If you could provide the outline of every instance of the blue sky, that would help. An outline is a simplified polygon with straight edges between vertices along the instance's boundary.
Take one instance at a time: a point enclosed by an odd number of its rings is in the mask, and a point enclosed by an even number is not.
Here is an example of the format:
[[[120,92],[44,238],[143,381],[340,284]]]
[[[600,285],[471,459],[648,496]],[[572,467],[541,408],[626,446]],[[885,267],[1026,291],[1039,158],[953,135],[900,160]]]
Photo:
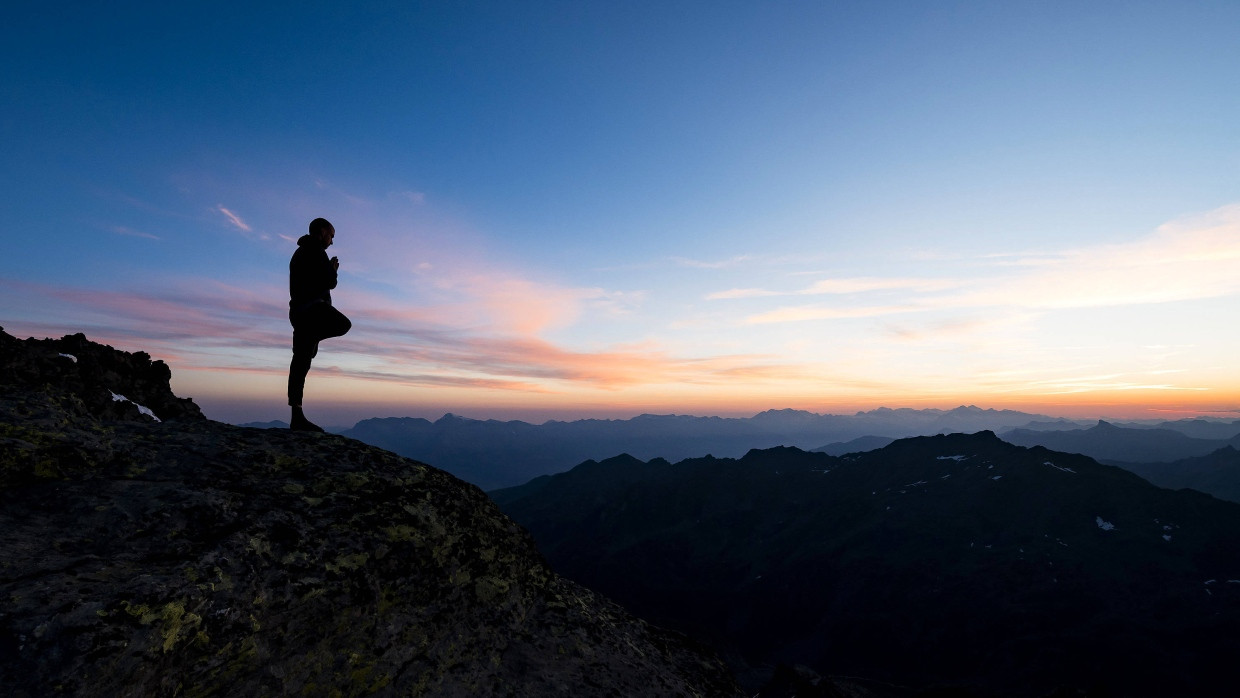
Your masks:
[[[76,333],[168,360],[178,393],[194,397],[213,418],[235,420],[285,418],[287,260],[310,218],[333,220],[342,275],[335,303],[355,321],[350,336],[325,343],[307,385],[307,412],[337,423],[384,415],[564,418],[661,412],[743,414],[786,406],[834,413],[877,406],[948,407],[968,403],[1065,415],[1236,415],[1240,236],[1240,5],[1229,2],[770,2],[218,3],[31,4],[10,11],[3,29],[0,181],[10,248],[0,260],[0,324],[18,337]]]

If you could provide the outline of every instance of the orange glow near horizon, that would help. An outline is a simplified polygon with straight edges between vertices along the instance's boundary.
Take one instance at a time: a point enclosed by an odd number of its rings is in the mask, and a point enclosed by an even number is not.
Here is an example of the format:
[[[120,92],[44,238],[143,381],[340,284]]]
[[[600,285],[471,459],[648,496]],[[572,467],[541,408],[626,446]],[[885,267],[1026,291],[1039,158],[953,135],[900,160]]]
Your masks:
[[[416,416],[431,418],[450,412],[476,418],[518,419],[537,423],[548,419],[627,418],[646,413],[734,417],[748,417],[768,409],[795,409],[821,414],[846,415],[879,408],[950,409],[970,405],[984,409],[1011,410],[1053,417],[1089,420],[1095,419],[1170,420],[1197,417],[1227,419],[1240,418],[1240,390],[1167,391],[1163,390],[1090,391],[1067,394],[962,394],[921,393],[869,395],[860,390],[831,395],[810,386],[710,385],[641,385],[615,390],[572,388],[533,391],[492,388],[425,385],[357,378],[329,370],[312,371],[307,386],[307,408],[347,416],[353,421],[371,417]],[[221,369],[174,372],[173,386],[178,395],[193,397],[212,418],[228,421],[261,421],[286,418],[283,368],[234,373]]]

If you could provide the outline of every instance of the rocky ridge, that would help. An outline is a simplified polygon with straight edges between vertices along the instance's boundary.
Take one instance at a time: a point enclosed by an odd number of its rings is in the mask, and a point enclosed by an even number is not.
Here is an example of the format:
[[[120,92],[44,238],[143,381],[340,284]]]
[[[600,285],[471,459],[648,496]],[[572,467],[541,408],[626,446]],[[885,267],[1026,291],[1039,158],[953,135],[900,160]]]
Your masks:
[[[958,695],[1040,698],[1051,696],[1234,696],[1240,631],[1240,506],[1196,492],[1163,490],[1128,472],[1079,455],[1009,445],[991,432],[901,439],[881,449],[839,457],[787,448],[754,450],[741,459],[640,460],[622,455],[490,494],[511,517],[526,526],[557,571],[615,599],[650,621],[692,634],[720,649],[752,692],[777,684],[798,685],[795,673],[771,680],[769,666],[798,663],[825,677],[845,677],[881,696]]]
[[[0,594],[0,682],[12,696],[436,695],[441,696],[627,695],[740,696],[732,676],[711,652],[628,615],[619,606],[551,572],[525,531],[501,513],[482,491],[430,466],[340,436],[239,428],[207,420],[193,403],[170,393],[167,366],[143,354],[121,352],[74,335],[57,340],[19,340],[0,332]]]

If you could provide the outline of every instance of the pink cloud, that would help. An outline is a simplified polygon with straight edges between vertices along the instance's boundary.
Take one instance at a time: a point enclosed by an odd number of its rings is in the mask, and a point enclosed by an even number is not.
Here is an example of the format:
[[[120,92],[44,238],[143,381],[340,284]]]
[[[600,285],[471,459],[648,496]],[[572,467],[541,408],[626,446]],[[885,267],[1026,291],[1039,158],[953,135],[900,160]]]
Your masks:
[[[609,390],[652,384],[725,384],[743,376],[780,380],[804,379],[807,374],[802,368],[771,364],[766,356],[674,357],[654,346],[622,347],[596,351],[576,351],[542,339],[530,333],[550,321],[547,315],[535,314],[502,328],[449,326],[441,309],[398,308],[374,295],[366,300],[385,304],[342,309],[355,320],[353,332],[326,342],[315,370],[354,379],[420,386],[445,386],[533,392],[561,391],[577,385]],[[21,284],[23,293],[56,302],[59,314],[76,319],[72,323],[18,322],[14,330],[53,335],[84,331],[93,340],[107,342],[123,349],[147,351],[158,358],[176,357],[176,370],[226,371],[276,376],[284,374],[291,338],[281,289],[252,290],[202,281],[179,288],[152,292],[114,291]],[[517,286],[512,293],[517,302],[535,286]]]
[[[217,210],[224,215],[233,226],[245,232],[252,232],[251,228],[241,217],[222,205],[217,205]]]

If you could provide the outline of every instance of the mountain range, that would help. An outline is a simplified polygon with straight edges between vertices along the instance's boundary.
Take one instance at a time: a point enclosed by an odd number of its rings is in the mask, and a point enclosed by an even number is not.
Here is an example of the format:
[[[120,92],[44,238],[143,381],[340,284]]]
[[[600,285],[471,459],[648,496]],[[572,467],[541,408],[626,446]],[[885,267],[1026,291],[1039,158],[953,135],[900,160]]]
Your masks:
[[[1240,432],[1230,434],[1228,438],[1199,438],[1190,436],[1179,430],[1165,427],[1149,428],[1126,428],[1099,419],[1097,424],[1087,429],[1057,430],[1038,430],[1014,429],[1001,433],[1004,440],[1017,445],[1030,446],[1042,446],[1055,450],[1083,454],[1105,462],[1125,462],[1136,463],[1165,462],[1206,455],[1224,447],[1240,445]]]
[[[647,414],[624,420],[551,421],[540,425],[519,421],[477,420],[448,413],[434,422],[419,418],[376,418],[359,421],[352,427],[331,430],[414,459],[432,463],[487,490],[519,485],[538,476],[562,472],[585,460],[601,460],[623,452],[641,459],[663,458],[673,461],[705,456],[738,458],[751,449],[790,446],[837,455],[880,448],[898,438],[945,433],[970,433],[987,429],[1018,445],[1040,445],[1060,451],[1085,454],[1110,464],[1169,462],[1204,456],[1229,445],[1240,445],[1240,422],[1197,419],[1156,422],[1099,422],[1093,426],[1024,412],[963,406],[951,410],[882,408],[849,415],[827,415],[789,409],[764,411],[748,419]],[[1240,488],[1240,478],[1225,484],[1217,477],[1209,482],[1184,481],[1217,496],[1231,487]],[[247,426],[284,427],[282,421]]]
[[[791,409],[765,411],[749,418],[733,418],[646,414],[624,420],[549,421],[540,426],[520,421],[476,420],[449,414],[433,422],[418,418],[377,418],[363,420],[340,434],[433,464],[485,489],[515,486],[542,475],[564,471],[583,461],[626,453],[645,459],[659,457],[675,460],[699,456],[738,457],[753,448],[792,446],[809,449],[828,443],[876,435],[890,438],[939,433],[1005,429],[1048,418],[1028,413],[964,406],[949,410],[880,409],[848,415],[819,414]]]
[[[752,451],[739,459],[699,458],[674,462],[620,456],[491,493],[503,510],[530,531],[553,568],[617,600],[642,617],[687,632],[720,648],[749,688],[760,685],[775,664],[804,665],[823,675],[847,676],[884,696],[951,690],[956,695],[1222,696],[1235,690],[1234,660],[1240,649],[1240,506],[1191,491],[1163,490],[1120,468],[1106,466],[1084,456],[1016,446],[985,432],[904,439],[877,450],[840,457],[785,447]]]

